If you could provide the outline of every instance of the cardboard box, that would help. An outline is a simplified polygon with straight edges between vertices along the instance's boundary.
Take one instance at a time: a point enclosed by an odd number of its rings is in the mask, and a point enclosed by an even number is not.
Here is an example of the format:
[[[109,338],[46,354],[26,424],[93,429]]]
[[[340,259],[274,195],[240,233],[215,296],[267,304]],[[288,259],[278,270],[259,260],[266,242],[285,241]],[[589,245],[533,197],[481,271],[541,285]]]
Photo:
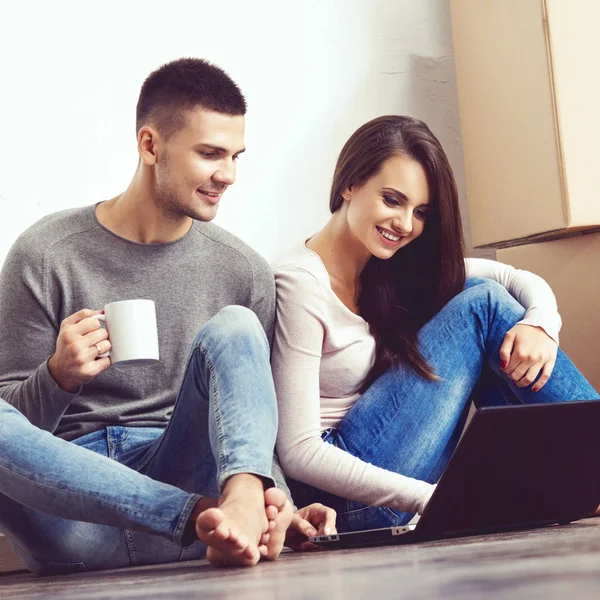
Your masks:
[[[585,229],[600,229],[600,178],[597,174],[600,155],[600,83],[597,77],[600,45],[597,29],[600,18],[600,2],[596,0],[451,0],[452,25],[468,197],[473,245],[498,247],[527,243],[536,239],[549,239]]]
[[[25,570],[16,554],[14,552],[7,539],[4,535],[0,534],[0,576],[6,574]]]
[[[600,233],[593,233],[559,240],[503,249],[497,252],[497,260],[534,273],[544,278],[552,288],[557,298],[559,311],[564,322],[560,334],[560,346],[595,388],[600,391],[600,311],[598,307],[600,296]]]

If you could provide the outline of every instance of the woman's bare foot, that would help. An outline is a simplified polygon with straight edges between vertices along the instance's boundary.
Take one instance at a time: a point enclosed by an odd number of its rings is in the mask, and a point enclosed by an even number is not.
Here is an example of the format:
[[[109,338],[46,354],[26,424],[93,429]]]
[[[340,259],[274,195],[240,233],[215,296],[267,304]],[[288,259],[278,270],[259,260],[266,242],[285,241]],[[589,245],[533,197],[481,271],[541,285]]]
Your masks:
[[[292,519],[293,513],[293,509],[285,494],[282,490],[275,488],[270,488],[264,492],[265,504],[265,510],[269,523],[268,537],[259,548],[261,556],[269,560],[274,560],[278,557],[282,550],[288,528]]]
[[[232,477],[227,481],[217,507],[205,510],[197,516],[195,525],[197,537],[208,545],[207,558],[214,566],[224,566],[228,565],[249,566],[255,565],[261,559],[258,548],[259,542],[269,528],[269,521],[266,515],[265,500],[262,481],[254,475],[240,474]]]

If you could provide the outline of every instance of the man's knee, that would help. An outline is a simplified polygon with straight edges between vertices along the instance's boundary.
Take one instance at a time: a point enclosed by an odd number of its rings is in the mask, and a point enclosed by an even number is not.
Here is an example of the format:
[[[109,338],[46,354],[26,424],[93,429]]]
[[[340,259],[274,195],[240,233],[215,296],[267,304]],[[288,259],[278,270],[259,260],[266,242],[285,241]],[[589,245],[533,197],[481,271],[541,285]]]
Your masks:
[[[215,343],[228,346],[241,348],[256,344],[268,348],[268,342],[263,328],[256,314],[244,306],[230,305],[224,308],[202,326],[196,337],[194,345],[211,345]]]

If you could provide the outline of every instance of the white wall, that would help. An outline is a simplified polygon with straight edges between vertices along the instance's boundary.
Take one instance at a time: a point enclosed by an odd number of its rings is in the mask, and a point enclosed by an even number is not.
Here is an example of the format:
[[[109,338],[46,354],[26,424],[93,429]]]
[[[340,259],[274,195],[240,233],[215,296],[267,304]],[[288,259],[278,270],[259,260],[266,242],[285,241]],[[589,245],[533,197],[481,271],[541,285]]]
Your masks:
[[[335,160],[346,138],[365,121],[382,114],[408,114],[424,119],[440,139],[450,157],[463,199],[463,221],[467,216],[448,0],[231,0],[227,2],[180,0],[108,0],[0,1],[0,262],[19,233],[44,214],[113,197],[125,189],[137,163],[134,123],[136,98],[146,74],[165,62],[182,56],[204,56],[225,69],[240,85],[248,100],[246,154],[240,159],[238,181],[222,200],[217,222],[246,240],[270,260],[290,245],[320,228],[327,219],[328,191]]]

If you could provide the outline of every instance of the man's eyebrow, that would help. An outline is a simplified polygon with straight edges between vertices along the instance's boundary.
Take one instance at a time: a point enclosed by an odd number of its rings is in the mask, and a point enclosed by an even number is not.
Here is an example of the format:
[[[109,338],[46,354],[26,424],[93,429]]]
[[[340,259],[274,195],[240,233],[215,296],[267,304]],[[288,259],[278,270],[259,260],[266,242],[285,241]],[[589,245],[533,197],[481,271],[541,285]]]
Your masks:
[[[228,153],[228,150],[225,148],[213,145],[213,144],[206,143],[202,143],[198,145],[198,146],[206,148],[210,148],[216,152],[223,153]],[[244,152],[245,152],[246,148],[242,148],[242,149],[234,153],[234,155],[238,155]]]

